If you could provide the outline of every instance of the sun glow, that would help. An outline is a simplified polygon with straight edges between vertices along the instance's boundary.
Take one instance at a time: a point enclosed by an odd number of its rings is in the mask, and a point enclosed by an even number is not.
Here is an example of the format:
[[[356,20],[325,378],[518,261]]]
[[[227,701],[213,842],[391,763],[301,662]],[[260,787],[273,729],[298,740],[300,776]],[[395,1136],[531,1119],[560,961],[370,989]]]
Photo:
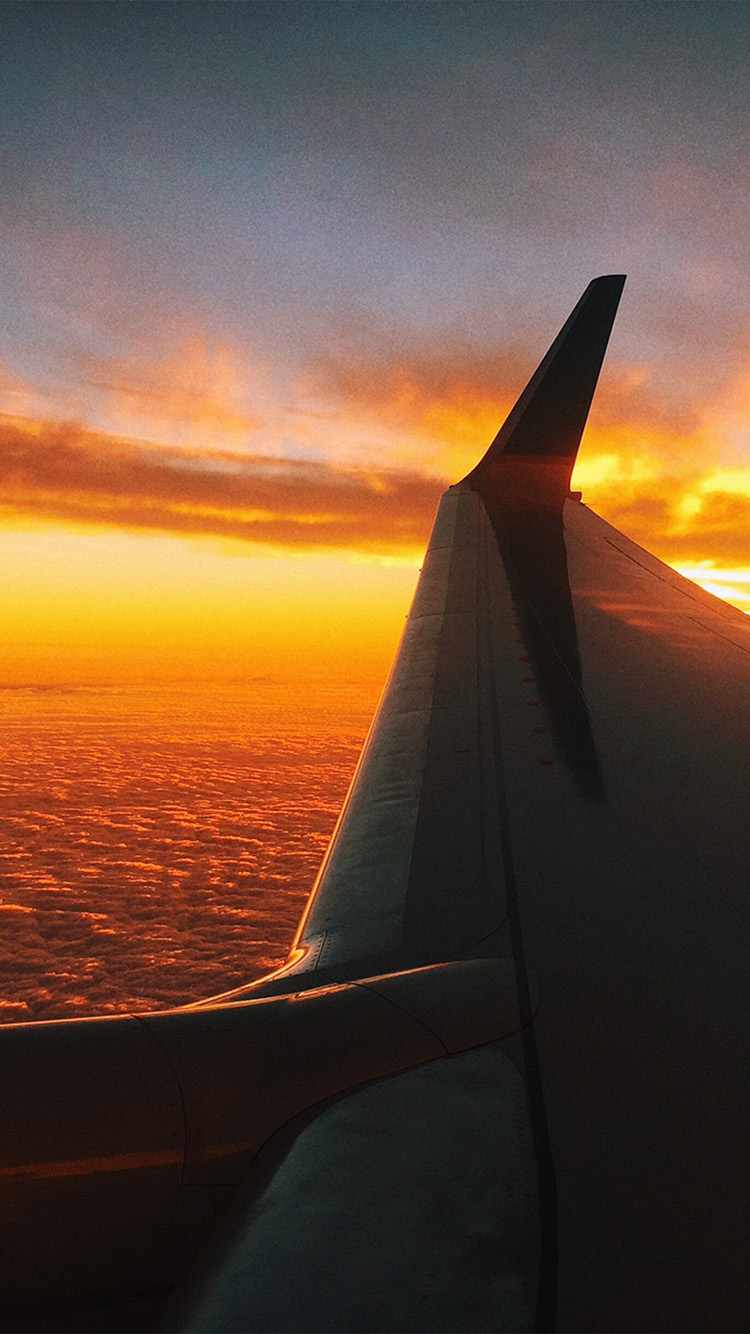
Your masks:
[[[698,584],[708,592],[732,604],[745,613],[750,615],[750,568],[725,569],[717,567],[710,561],[703,561],[693,564],[675,564],[674,568],[685,577]]]
[[[99,531],[93,533],[50,528],[34,532],[0,529],[0,545],[6,573],[5,595],[0,613],[0,680],[4,682],[232,679],[272,674],[287,679],[384,677],[407,611],[417,572],[412,563],[379,563],[321,554],[264,553],[210,540]]]

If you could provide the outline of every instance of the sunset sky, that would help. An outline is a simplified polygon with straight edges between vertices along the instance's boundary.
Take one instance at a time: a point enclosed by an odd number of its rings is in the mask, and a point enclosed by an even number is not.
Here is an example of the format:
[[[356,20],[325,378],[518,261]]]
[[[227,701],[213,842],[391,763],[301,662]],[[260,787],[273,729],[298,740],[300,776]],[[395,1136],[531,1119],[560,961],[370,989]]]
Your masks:
[[[609,271],[629,276],[574,482],[592,507],[655,553],[750,608],[750,9],[738,3],[436,3],[145,4],[2,4],[2,110],[0,121],[0,434],[0,544],[4,571],[0,642],[0,684],[141,678],[382,677],[393,653],[440,491],[474,464],[590,278]]]

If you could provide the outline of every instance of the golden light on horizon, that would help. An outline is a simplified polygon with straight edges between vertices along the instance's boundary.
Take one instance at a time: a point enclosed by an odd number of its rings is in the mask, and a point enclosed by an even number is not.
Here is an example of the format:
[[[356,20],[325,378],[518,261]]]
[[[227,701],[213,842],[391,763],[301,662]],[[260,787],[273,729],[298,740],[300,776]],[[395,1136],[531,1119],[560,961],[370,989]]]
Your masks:
[[[0,542],[7,587],[0,617],[0,680],[229,679],[259,675],[383,679],[393,657],[441,490],[463,476],[481,457],[529,373],[516,351],[499,361],[453,346],[373,364],[364,354],[319,367],[288,403],[270,365],[224,345],[213,347],[196,335],[159,362],[122,358],[95,367],[110,431],[33,415],[34,396],[27,385],[27,416],[0,416],[4,455]],[[572,480],[592,509],[661,559],[742,610],[750,609],[745,533],[750,515],[750,468],[720,460],[747,398],[745,379],[722,416],[705,402],[689,427],[647,408],[648,371],[641,365],[605,378]]]
[[[675,564],[674,568],[685,577],[698,584],[706,591],[738,608],[746,614],[750,614],[750,567],[727,569],[716,567],[712,561],[704,561],[696,564]]]
[[[93,533],[50,527],[43,531],[21,532],[0,528],[0,551],[6,572],[7,591],[0,614],[0,680],[86,680],[234,678],[259,675],[349,678],[386,674],[418,571],[413,561],[349,560],[326,554],[253,553],[210,540],[99,531]]]

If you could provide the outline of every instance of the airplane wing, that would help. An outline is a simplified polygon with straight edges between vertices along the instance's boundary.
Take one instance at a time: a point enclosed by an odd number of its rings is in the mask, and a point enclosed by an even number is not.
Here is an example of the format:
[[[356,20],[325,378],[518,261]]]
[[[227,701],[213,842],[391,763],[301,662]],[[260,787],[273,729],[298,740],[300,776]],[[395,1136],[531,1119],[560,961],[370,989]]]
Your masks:
[[[442,499],[402,643],[338,825],[285,969],[267,980],[186,1010],[130,1019],[15,1026],[0,1033],[0,1059],[26,1073],[26,1108],[42,1073],[61,1096],[31,1148],[28,1133],[5,1172],[29,1178],[32,1204],[16,1207],[32,1236],[43,1204],[59,1248],[62,1180],[78,1181],[78,1232],[68,1225],[79,1291],[133,1291],[128,1265],[146,1292],[185,1268],[185,1255],[231,1211],[208,1259],[195,1264],[163,1327],[194,1331],[682,1330],[747,1328],[750,1303],[745,1254],[750,1225],[747,1154],[748,1080],[747,872],[750,837],[745,811],[750,732],[749,625],[741,614],[688,582],[591,513],[570,488],[571,474],[624,280],[614,275],[591,283],[482,461]],[[95,1271],[75,1258],[96,1217],[110,1249]],[[104,1052],[118,1082],[115,1099],[90,1074]]]
[[[293,970],[344,970],[433,962],[487,947],[508,916],[511,835],[502,755],[507,745],[508,677],[524,697],[522,716],[540,761],[555,749],[563,766],[573,767],[582,799],[601,797],[601,771],[583,695],[574,606],[568,575],[563,511],[570,492],[570,479],[624,280],[616,276],[591,283],[486,454],[468,477],[443,495],[396,663],[295,944],[301,955]],[[545,716],[552,733],[533,733]],[[515,755],[504,763],[514,781]]]

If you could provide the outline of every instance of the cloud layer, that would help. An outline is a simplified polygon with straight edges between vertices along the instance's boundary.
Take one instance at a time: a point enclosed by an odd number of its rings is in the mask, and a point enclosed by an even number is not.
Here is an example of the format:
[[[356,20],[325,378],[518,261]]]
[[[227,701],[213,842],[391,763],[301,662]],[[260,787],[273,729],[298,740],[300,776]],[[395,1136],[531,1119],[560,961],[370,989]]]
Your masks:
[[[0,700],[2,719],[0,798],[0,976],[0,1021],[60,1018],[180,1005],[243,984],[284,960],[343,798],[374,706],[366,689],[311,700],[263,684],[233,691],[134,691],[124,696],[91,692],[76,702],[50,692],[42,728],[36,701],[16,696]]]

